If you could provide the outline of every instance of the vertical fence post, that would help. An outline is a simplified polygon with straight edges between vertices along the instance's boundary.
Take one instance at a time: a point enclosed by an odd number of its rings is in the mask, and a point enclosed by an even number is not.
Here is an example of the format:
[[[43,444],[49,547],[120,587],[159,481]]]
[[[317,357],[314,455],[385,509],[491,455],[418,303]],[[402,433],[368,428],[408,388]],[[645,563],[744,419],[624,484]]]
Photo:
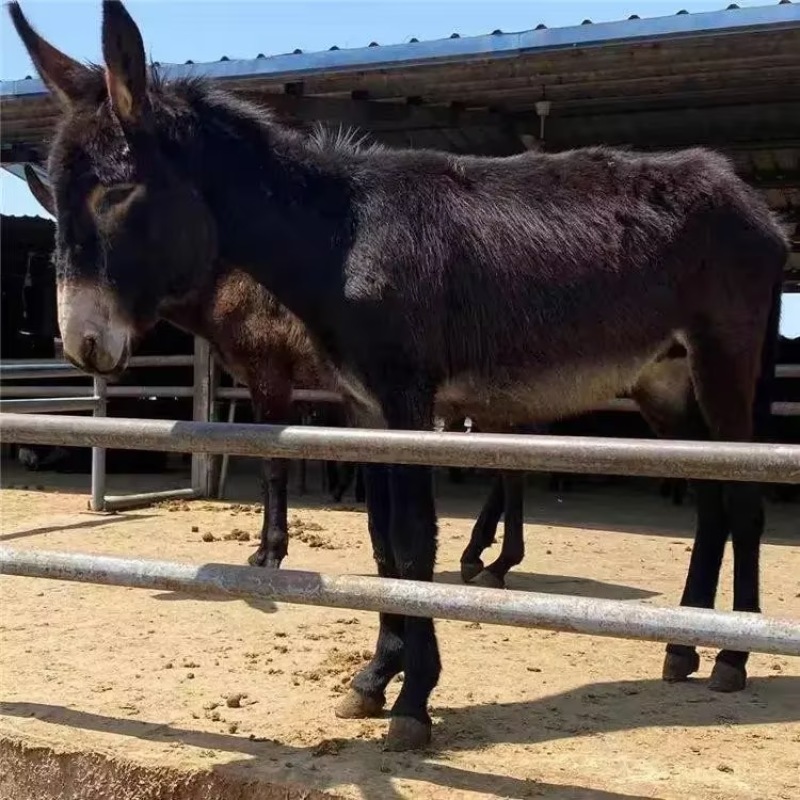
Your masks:
[[[194,342],[194,376],[193,421],[207,422],[211,421],[214,390],[213,383],[213,362],[208,342],[196,336]],[[212,463],[212,456],[200,453],[192,453],[192,460],[191,478],[192,488],[198,497],[209,497],[211,493]]]
[[[106,480],[106,452],[104,448],[92,447],[91,479],[91,496],[90,507],[92,511],[100,512],[105,510]],[[105,379],[95,376],[93,383],[93,388],[96,404],[93,414],[96,417],[105,417],[107,413],[107,383]]]
[[[221,463],[217,485],[217,490],[216,495],[218,499],[223,499],[228,473],[230,458],[229,454],[222,454]],[[232,398],[230,401],[227,423],[234,423],[238,400]],[[236,385],[236,380],[233,384]]]

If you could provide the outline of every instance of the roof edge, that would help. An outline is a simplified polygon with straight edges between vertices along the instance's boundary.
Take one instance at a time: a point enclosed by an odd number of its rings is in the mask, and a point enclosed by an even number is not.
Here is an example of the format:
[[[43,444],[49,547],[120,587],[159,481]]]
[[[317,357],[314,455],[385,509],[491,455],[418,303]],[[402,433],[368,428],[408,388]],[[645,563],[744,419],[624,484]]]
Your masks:
[[[723,34],[800,27],[800,3],[783,2],[778,5],[695,13],[680,13],[669,16],[575,25],[566,27],[533,29],[515,33],[501,33],[379,46],[277,55],[266,57],[186,64],[165,64],[158,67],[160,74],[169,79],[197,76],[219,79],[241,79],[261,77],[297,79],[305,75],[410,67],[471,60],[508,58],[528,53],[579,47],[589,47],[617,43],[689,37],[716,33]],[[0,98],[18,98],[48,94],[47,89],[40,79],[0,80]]]

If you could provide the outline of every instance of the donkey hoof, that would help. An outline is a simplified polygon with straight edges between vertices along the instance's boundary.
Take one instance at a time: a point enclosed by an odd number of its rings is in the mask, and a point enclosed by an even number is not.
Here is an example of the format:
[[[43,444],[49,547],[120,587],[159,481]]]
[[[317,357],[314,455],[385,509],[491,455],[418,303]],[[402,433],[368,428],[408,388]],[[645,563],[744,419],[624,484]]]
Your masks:
[[[696,672],[699,668],[700,659],[696,651],[690,651],[676,653],[667,651],[664,661],[662,675],[662,679],[667,682],[679,682],[686,681],[690,675]]]
[[[262,567],[274,569],[280,568],[283,557],[278,557],[274,555],[270,554],[266,551],[260,549],[250,555],[248,559],[248,565],[255,567]]]
[[[430,744],[432,727],[430,722],[422,722],[413,717],[398,716],[391,719],[389,728],[383,749],[390,752],[399,752],[425,749]]]
[[[385,697],[376,698],[365,695],[352,688],[351,688],[335,709],[335,713],[338,718],[347,719],[361,719],[381,716],[385,702]]]
[[[746,686],[747,678],[746,669],[742,666],[734,666],[723,661],[717,660],[712,671],[708,686],[713,691],[727,693],[735,692],[743,690]]]
[[[464,583],[469,583],[479,575],[484,570],[484,565],[480,560],[476,562],[469,562],[461,561],[461,578]]]
[[[484,569],[472,582],[473,585],[480,586],[487,588],[503,589],[506,588],[503,578],[496,575],[488,569]]]
[[[250,555],[247,560],[249,565],[255,567],[262,567],[266,566],[267,558],[267,553],[259,549]]]

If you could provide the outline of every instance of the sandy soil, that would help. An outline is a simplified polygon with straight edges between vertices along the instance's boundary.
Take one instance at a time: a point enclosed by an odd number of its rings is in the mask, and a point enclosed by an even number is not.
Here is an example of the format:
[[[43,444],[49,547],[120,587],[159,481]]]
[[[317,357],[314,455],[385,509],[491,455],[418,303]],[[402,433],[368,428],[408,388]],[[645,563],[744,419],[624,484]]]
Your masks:
[[[376,619],[370,614],[253,602],[194,600],[180,594],[6,577],[0,578],[0,766],[25,765],[26,781],[40,774],[72,786],[70,797],[135,798],[315,798],[318,792],[351,799],[542,797],[575,800],[800,798],[800,659],[756,655],[751,658],[751,685],[743,693],[723,697],[706,689],[713,653],[704,652],[701,676],[681,686],[660,683],[661,645],[452,622],[437,623],[445,670],[433,696],[434,748],[425,754],[385,754],[380,748],[387,721],[340,721],[332,707],[374,644]],[[527,559],[508,581],[511,587],[660,604],[676,603],[687,566],[692,509],[673,509],[651,489],[592,488],[557,498],[533,487],[528,494]],[[86,513],[87,476],[32,475],[5,468],[0,503],[2,545],[193,562],[243,563],[261,526],[259,516],[254,481],[236,482],[232,502],[180,503],[110,516]],[[286,567],[373,574],[363,511],[329,508],[306,497],[293,499],[295,524]],[[762,569],[764,612],[777,616],[800,617],[798,506],[772,507]],[[439,580],[455,582],[458,559],[484,491],[482,486],[451,487],[441,480]],[[138,491],[160,478],[114,476],[109,492]],[[725,565],[720,606],[730,607],[730,564]],[[0,778],[0,797],[14,797],[13,775]],[[173,787],[157,794],[152,781]],[[123,765],[112,778],[108,763]]]

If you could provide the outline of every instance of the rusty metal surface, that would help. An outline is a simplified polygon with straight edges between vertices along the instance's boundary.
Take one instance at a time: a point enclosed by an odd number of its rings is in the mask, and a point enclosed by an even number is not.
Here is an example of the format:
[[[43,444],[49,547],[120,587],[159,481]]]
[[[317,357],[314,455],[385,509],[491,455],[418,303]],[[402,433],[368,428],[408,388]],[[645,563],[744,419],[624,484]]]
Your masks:
[[[800,655],[800,621],[768,618],[755,613],[710,611],[705,609],[658,607],[642,603],[548,594],[347,575],[335,576],[303,571],[266,569],[220,564],[193,565],[141,559],[128,559],[44,551],[19,551],[0,546],[0,570],[1,574],[150,589],[176,591],[198,596],[255,598],[300,604],[554,630],[601,636],[705,646],[793,656]]]
[[[165,451],[321,460],[435,465],[535,471],[555,471],[664,477],[677,476],[696,478],[789,483],[800,483],[800,445],[751,443],[716,443],[534,435],[445,433],[245,424],[189,422],[121,418],[105,419],[0,413],[0,438],[8,442],[114,447]]]
[[[342,403],[342,394],[332,391],[311,389],[295,388],[292,393],[292,401],[299,402]],[[222,400],[250,400],[250,393],[248,389],[244,387],[221,387],[216,390],[215,399]]]

